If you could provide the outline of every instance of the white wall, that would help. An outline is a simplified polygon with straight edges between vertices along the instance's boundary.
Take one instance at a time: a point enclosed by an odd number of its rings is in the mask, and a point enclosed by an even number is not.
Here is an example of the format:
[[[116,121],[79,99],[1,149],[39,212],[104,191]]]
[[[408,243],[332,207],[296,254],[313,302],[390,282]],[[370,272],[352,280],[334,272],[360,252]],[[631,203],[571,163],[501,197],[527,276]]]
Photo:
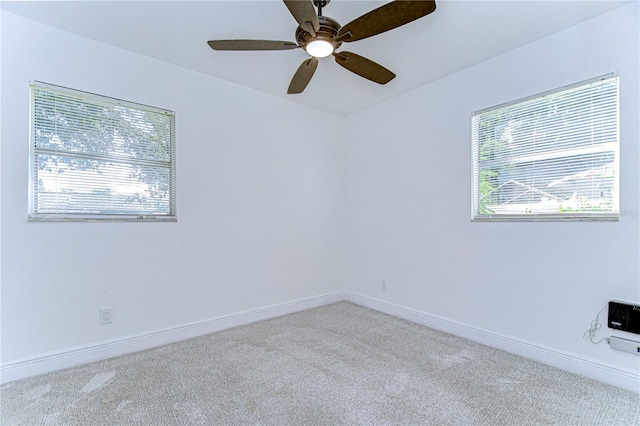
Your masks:
[[[321,294],[337,289],[340,273],[336,268],[339,224],[343,214],[342,151],[336,117],[190,71],[37,24],[7,12],[2,12],[2,272],[2,362],[150,331]],[[177,134],[177,223],[27,223],[27,175],[29,132],[29,80],[37,80],[175,110]],[[113,306],[114,324],[100,327],[97,313],[102,306]],[[335,123],[320,135],[308,131],[309,125],[325,118]]]
[[[1,275],[2,363],[216,317],[343,289],[405,306],[459,323],[624,369],[638,371],[638,358],[585,342],[581,336],[594,316],[610,298],[640,301],[639,130],[638,2],[451,76],[348,119],[325,115],[333,123],[320,137],[307,129],[323,113],[145,57],[74,36],[2,11]],[[470,223],[470,112],[613,71],[621,72],[622,216],[618,223]],[[177,114],[178,182],[178,222],[173,224],[27,223],[28,80],[39,80],[175,110]],[[98,326],[98,308],[114,307],[114,325]],[[388,291],[380,292],[380,276],[389,277]]]
[[[352,291],[483,330],[629,371],[639,375],[639,357],[611,350],[606,344],[593,345],[581,337],[600,309],[612,298],[640,302],[639,195],[639,65],[638,2],[452,75],[385,104],[348,118],[346,154],[346,277]],[[471,112],[614,71],[620,72],[621,136],[621,217],[618,223],[471,223]],[[379,290],[382,275],[389,278],[387,292]],[[599,337],[612,334],[604,325]],[[613,333],[625,337],[638,339],[630,333]]]

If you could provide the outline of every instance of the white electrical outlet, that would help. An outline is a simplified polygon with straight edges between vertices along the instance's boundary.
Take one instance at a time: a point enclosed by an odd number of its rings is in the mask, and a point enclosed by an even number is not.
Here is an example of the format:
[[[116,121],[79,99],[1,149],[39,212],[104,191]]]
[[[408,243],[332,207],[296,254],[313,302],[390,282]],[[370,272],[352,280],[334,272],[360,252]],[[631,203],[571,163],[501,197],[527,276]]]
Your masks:
[[[387,291],[388,279],[387,277],[381,277],[381,290],[383,291]]]
[[[110,307],[105,307],[100,309],[100,323],[101,325],[108,324],[112,323],[113,319],[113,309]]]

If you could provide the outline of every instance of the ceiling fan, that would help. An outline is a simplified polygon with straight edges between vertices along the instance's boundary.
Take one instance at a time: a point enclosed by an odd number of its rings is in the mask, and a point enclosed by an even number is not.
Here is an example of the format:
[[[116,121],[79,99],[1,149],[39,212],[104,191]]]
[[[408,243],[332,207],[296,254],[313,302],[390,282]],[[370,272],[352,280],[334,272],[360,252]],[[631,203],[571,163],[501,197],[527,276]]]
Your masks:
[[[386,68],[366,58],[350,52],[336,50],[344,42],[352,42],[373,36],[406,24],[432,13],[436,8],[435,0],[398,0],[388,3],[365,14],[343,26],[333,19],[322,15],[322,8],[329,4],[330,0],[284,0],[285,4],[299,25],[295,33],[296,42],[268,40],[247,40],[241,39],[208,41],[209,46],[214,50],[229,51],[285,50],[304,48],[312,57],[301,64],[291,80],[287,93],[292,94],[302,93],[310,81],[318,65],[318,58],[333,55],[337,63],[353,73],[379,84],[386,84],[394,78],[395,74]]]

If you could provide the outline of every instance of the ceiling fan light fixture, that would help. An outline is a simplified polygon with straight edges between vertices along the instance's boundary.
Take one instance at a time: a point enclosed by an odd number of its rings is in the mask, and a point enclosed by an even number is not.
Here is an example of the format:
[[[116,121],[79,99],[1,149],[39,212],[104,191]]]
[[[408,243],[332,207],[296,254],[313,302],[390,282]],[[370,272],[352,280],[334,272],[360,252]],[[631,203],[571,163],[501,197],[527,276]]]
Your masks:
[[[330,42],[322,39],[319,39],[308,42],[305,47],[306,51],[311,55],[315,57],[320,58],[328,56],[332,54],[334,50],[334,45]]]

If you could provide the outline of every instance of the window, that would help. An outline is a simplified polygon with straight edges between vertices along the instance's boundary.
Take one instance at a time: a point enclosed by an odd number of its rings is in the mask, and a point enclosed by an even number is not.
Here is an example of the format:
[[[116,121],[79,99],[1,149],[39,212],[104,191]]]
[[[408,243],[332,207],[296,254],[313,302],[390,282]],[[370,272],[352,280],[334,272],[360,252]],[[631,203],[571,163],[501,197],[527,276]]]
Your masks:
[[[31,110],[29,220],[95,220],[176,221],[175,182],[175,116],[173,112],[47,84],[36,82],[31,84]]]
[[[610,74],[549,92],[473,113],[472,118],[473,172],[472,220],[617,220],[619,215],[619,122],[618,75]]]

